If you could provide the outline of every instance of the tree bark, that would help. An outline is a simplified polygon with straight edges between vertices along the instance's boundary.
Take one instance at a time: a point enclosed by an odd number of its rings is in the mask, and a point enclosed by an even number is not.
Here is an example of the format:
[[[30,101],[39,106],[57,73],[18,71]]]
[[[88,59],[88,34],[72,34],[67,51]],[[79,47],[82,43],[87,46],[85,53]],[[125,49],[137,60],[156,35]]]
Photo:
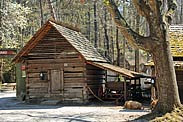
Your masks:
[[[40,11],[41,23],[41,27],[44,23],[43,13],[42,4],[42,0],[39,0],[40,7]]]
[[[140,53],[139,49],[136,49],[135,52],[135,71],[138,72],[140,71],[140,65],[139,67],[140,63]],[[136,32],[138,32],[139,34],[140,28],[140,17],[138,14],[136,17]]]
[[[91,17],[90,12],[90,7],[87,13],[88,18],[87,27],[87,37],[89,41],[90,39],[90,37],[91,33],[90,35],[91,29],[91,19],[90,15]]]
[[[181,6],[180,19],[180,24],[183,24],[183,1],[181,0]]]
[[[2,11],[0,11],[0,28],[2,28]],[[2,43],[2,31],[0,34],[0,46]],[[2,9],[3,1],[0,1],[0,9]]]
[[[120,49],[118,35],[119,35],[118,28],[116,28],[116,45],[117,53],[117,57],[116,62],[117,60],[117,66],[120,66]]]
[[[155,112],[160,112],[165,113],[165,112],[173,110],[174,107],[178,107],[181,106],[178,91],[178,87],[177,85],[175,71],[173,65],[173,59],[171,55],[170,54],[170,48],[169,43],[167,40],[165,43],[160,45],[153,53],[153,60],[155,64],[155,68],[156,74],[155,72],[156,77],[158,93],[158,104],[155,110]]]
[[[56,20],[56,14],[52,4],[51,0],[47,0],[49,9],[50,9],[50,12],[53,19]]]
[[[107,55],[109,55],[109,51],[110,53],[109,48],[109,39],[107,25],[107,9],[105,7],[104,12],[104,21],[105,19],[104,28],[104,33],[106,45],[107,53]]]
[[[155,108],[155,112],[160,112],[162,113],[169,112],[174,109],[172,108],[175,106],[181,106],[181,105],[178,92],[178,88],[176,80],[175,69],[174,69],[172,56],[170,52],[170,47],[168,38],[168,34],[167,30],[168,26],[171,21],[171,17],[173,13],[176,8],[176,3],[175,5],[174,0],[170,0],[165,3],[167,8],[164,9],[164,14],[162,15],[160,10],[162,3],[157,1],[134,0],[133,1],[133,2],[138,11],[140,15],[145,17],[149,25],[150,35],[146,37],[140,35],[132,30],[123,17],[120,13],[114,1],[115,0],[105,0],[105,3],[115,22],[118,26],[119,27],[121,32],[130,44],[135,47],[138,48],[142,49],[152,54],[154,63],[155,63],[156,76],[158,91],[158,95],[159,101],[157,107]]]
[[[94,45],[96,49],[98,46],[98,34],[97,21],[97,16],[96,12],[97,14],[97,9],[96,0],[94,2],[94,6],[93,4],[94,8],[94,37],[95,35],[94,41]]]

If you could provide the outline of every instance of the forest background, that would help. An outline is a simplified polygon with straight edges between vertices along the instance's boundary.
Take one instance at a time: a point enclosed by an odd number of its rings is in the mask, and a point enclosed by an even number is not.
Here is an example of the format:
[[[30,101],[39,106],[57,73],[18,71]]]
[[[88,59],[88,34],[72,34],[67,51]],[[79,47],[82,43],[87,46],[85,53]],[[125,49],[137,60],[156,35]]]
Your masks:
[[[141,50],[135,49],[129,46],[129,45],[125,39],[121,34],[113,21],[111,16],[103,3],[103,0],[0,0],[0,34],[1,48],[14,48],[18,50],[21,49],[32,36],[47,20],[51,18],[50,4],[52,6],[55,14],[56,20],[60,22],[67,23],[74,26],[78,27],[81,31],[93,44],[97,48],[99,52],[110,60],[113,64],[118,65],[122,67],[129,68],[129,65],[134,65],[138,66],[147,62],[151,59],[152,56]],[[123,15],[131,27],[142,35],[148,35],[148,25],[143,17],[138,16],[137,12],[132,3],[131,0],[116,0],[116,2],[122,15]],[[173,18],[173,24],[183,24],[183,0],[177,0],[178,7]],[[7,72],[13,69],[10,63],[11,59],[6,59],[3,61],[9,63],[5,63],[5,67],[3,72]],[[130,69],[140,71],[139,67],[136,67],[136,69]]]

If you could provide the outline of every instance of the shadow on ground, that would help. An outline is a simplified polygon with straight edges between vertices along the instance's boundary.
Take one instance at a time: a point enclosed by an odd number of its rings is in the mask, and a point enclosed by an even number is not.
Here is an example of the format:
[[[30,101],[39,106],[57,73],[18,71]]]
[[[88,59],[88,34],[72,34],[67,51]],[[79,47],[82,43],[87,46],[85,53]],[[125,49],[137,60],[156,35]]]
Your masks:
[[[17,110],[21,109],[19,110],[24,109],[54,109],[63,107],[59,105],[60,106],[56,106],[40,105],[36,105],[28,104],[23,101],[20,101],[15,98],[17,97],[8,97],[11,96],[15,96],[15,93],[14,92],[10,93],[4,93],[0,92],[0,110]]]
[[[119,111],[120,112],[149,112],[149,110],[132,110],[128,109],[124,109]]]

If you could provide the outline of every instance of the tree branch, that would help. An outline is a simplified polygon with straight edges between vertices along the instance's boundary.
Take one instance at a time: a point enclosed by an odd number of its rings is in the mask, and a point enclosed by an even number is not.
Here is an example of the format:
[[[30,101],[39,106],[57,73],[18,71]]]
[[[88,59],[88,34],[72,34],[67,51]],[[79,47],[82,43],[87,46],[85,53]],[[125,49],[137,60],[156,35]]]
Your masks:
[[[172,18],[172,16],[177,8],[177,5],[176,0],[169,0],[167,1],[168,7],[168,11],[167,11],[165,16],[167,19],[167,21],[170,25]]]
[[[158,15],[160,15],[160,9],[161,1],[155,0],[133,0],[133,4],[134,4],[139,14],[145,17],[149,25],[150,35],[151,36],[155,36],[157,33],[157,28],[154,27],[154,25],[158,25],[161,23],[157,23],[161,21],[158,19],[162,18]]]
[[[152,10],[149,5],[148,5],[146,1],[142,0],[133,0],[133,3],[137,10],[140,15],[145,17],[146,19],[150,19],[150,16],[152,12]]]
[[[106,0],[104,1],[107,7],[107,8],[111,14],[116,24],[125,38],[128,40],[129,44],[136,48],[139,48],[146,51],[150,52],[152,49],[152,44],[151,46],[153,39],[150,37],[145,37],[140,35],[131,29],[130,26],[129,26],[124,18],[120,13],[117,6],[116,5],[114,1],[115,0]]]

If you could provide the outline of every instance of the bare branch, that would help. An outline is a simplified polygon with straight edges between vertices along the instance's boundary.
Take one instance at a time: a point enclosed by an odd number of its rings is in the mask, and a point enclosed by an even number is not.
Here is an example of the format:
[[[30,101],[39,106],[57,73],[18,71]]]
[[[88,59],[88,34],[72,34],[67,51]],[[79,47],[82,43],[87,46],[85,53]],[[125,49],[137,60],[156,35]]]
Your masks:
[[[148,3],[151,9],[154,13],[157,13],[157,0],[149,0]]]
[[[172,16],[177,8],[177,5],[176,0],[169,0],[167,1],[168,7],[168,12],[167,10],[165,17],[166,15],[167,21],[170,25],[172,18]]]
[[[152,12],[152,10],[149,5],[148,5],[146,1],[142,0],[133,0],[133,4],[134,4],[137,10],[140,15],[145,17],[146,19],[150,19],[150,16]]]
[[[125,38],[128,40],[129,44],[136,48],[139,48],[145,50],[149,52],[151,51],[152,47],[151,45],[153,41],[151,37],[145,37],[140,35],[131,29],[129,25],[127,23],[123,16],[121,15],[118,9],[118,8],[115,3],[114,0],[105,0],[105,1],[107,8],[111,14],[116,24]]]

